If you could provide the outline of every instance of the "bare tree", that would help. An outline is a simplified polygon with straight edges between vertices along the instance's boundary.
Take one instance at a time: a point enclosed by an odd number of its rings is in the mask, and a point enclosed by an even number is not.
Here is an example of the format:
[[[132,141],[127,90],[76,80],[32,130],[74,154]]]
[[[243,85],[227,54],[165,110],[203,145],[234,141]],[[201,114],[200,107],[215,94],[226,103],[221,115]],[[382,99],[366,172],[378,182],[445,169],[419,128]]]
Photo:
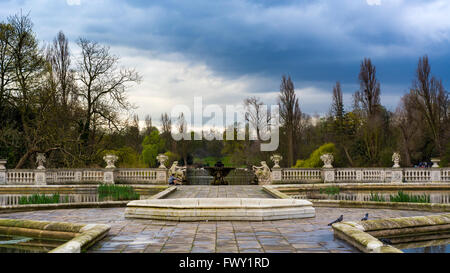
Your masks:
[[[69,47],[68,40],[61,30],[54,39],[53,43],[49,50],[49,61],[56,76],[57,82],[59,89],[60,98],[63,108],[67,108],[68,101],[69,95],[73,86],[73,72],[70,68],[71,64],[71,59]]]
[[[364,152],[369,162],[373,165],[377,164],[382,147],[383,137],[383,131],[382,127],[384,126],[381,113],[380,96],[380,84],[376,77],[376,69],[370,59],[365,58],[361,63],[359,77],[360,89],[354,93],[355,112],[360,114],[363,121],[364,122],[359,131],[364,144]]]
[[[151,116],[147,114],[145,117],[145,126],[144,133],[145,135],[149,135],[151,133],[153,125],[152,124],[152,120]]]
[[[436,148],[436,154],[441,155],[443,151],[443,138],[445,125],[443,126],[448,119],[449,95],[443,86],[442,81],[431,75],[431,70],[427,56],[426,55],[419,59],[418,66],[416,72],[416,77],[413,82],[413,85],[411,89],[412,100],[413,100],[417,108],[422,114],[428,126],[433,138]]]
[[[176,149],[176,143],[177,142],[173,141],[171,134],[172,128],[172,122],[168,114],[166,113],[162,114],[161,115],[161,121],[162,127],[161,136],[165,141],[166,149],[168,150],[175,151]]]
[[[14,30],[11,24],[7,23],[0,23],[0,113],[3,114],[3,110],[10,96],[12,85],[15,80],[14,75],[14,59],[12,55],[12,50],[11,45],[13,41]],[[2,120],[4,119],[0,117]]]
[[[186,121],[183,113],[182,112],[178,118],[178,122],[177,126],[178,132],[180,135],[184,135],[187,131],[187,123]],[[181,149],[180,153],[183,159],[185,166],[187,166],[187,144],[185,139],[184,138],[180,140],[181,144]]]
[[[246,119],[249,123],[250,127],[256,129],[256,133],[257,141],[261,140],[261,130],[266,130],[265,126],[266,127],[270,118],[270,115],[267,115],[267,109],[263,109],[263,103],[260,98],[254,97],[249,97],[244,100],[244,105],[246,109]],[[263,111],[266,110],[266,113]]]
[[[369,119],[375,115],[380,105],[380,84],[376,77],[376,67],[372,63],[370,59],[365,58],[361,63],[359,77],[360,85],[360,89],[356,92],[354,97],[355,101],[355,105],[359,106],[363,111]]]
[[[294,85],[289,75],[287,78],[284,74],[282,77],[282,82],[280,88],[279,103],[278,101],[280,112],[280,117],[286,129],[287,137],[287,151],[288,155],[287,160],[288,166],[290,167],[294,165],[294,140],[295,134],[301,123],[301,112],[298,99],[295,93]]]
[[[394,126],[397,127],[400,132],[400,138],[399,144],[404,156],[406,165],[411,167],[413,154],[415,147],[415,139],[419,136],[419,142],[423,142],[423,138],[421,135],[422,127],[423,127],[420,121],[420,114],[414,105],[414,102],[410,94],[405,94],[402,98],[400,103],[396,110],[393,120]]]
[[[129,83],[139,83],[141,78],[137,72],[133,69],[119,69],[118,64],[119,58],[111,54],[108,47],[86,39],[80,38],[78,44],[81,48],[81,56],[78,61],[77,78],[80,87],[77,90],[77,94],[84,104],[85,110],[85,115],[81,130],[80,139],[85,150],[90,142],[94,141],[93,137],[96,129],[102,121],[117,128],[117,114],[119,109],[128,110],[131,106],[127,100],[125,91]]]

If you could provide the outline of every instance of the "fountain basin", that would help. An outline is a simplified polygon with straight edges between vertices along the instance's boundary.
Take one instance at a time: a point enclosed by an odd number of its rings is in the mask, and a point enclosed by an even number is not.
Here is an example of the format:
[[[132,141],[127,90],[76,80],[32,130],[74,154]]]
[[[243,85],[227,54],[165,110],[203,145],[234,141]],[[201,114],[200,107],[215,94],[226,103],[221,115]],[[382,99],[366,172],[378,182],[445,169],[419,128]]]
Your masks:
[[[221,221],[225,220],[232,221],[258,221],[305,218],[315,217],[315,210],[312,206],[311,202],[305,200],[285,199],[268,199],[246,198],[182,198],[178,199],[159,199],[139,200],[128,203],[125,212],[125,218],[132,218],[181,221],[202,221],[206,220],[217,221]]]

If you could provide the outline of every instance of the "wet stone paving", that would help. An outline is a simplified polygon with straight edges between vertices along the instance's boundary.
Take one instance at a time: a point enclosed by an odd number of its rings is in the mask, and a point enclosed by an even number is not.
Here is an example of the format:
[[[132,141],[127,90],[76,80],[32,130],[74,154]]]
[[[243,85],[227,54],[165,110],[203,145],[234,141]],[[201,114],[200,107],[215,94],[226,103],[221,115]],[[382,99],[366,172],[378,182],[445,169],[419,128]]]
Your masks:
[[[106,237],[88,250],[90,252],[115,253],[119,252],[128,253],[177,253],[196,252],[209,253],[213,252],[226,253],[256,253],[260,252],[291,253],[314,253],[318,252],[333,253],[359,252],[340,240],[334,238],[332,228],[326,225],[343,214],[345,221],[356,221],[361,219],[367,211],[370,219],[416,216],[434,214],[430,212],[424,212],[378,209],[328,208],[317,207],[315,218],[256,222],[236,221],[182,222],[128,219],[124,218],[124,208],[69,209],[1,214],[0,218],[27,219],[33,220],[87,223],[101,223],[110,225],[111,229]],[[244,197],[240,195],[247,194],[245,197],[271,198],[257,186],[230,186],[223,190],[219,187],[198,186],[203,188],[196,189],[196,186],[182,186],[168,198],[199,197],[232,197]]]

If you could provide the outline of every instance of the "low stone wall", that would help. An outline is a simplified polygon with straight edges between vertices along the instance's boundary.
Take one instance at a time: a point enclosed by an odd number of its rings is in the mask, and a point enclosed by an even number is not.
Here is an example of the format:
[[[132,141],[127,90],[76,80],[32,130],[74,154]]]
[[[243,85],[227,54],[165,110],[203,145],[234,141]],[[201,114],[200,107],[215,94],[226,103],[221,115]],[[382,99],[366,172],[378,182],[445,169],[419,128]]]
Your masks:
[[[392,244],[402,244],[420,241],[439,239],[445,239],[450,238],[450,214],[435,215],[397,218],[364,221],[335,223],[332,226],[337,237],[346,241],[363,252],[370,253],[401,253],[402,251],[390,245],[386,245],[377,238],[390,240]]]
[[[436,190],[450,190],[450,183],[435,185],[425,184],[421,184],[386,185],[382,184],[369,185],[365,184],[329,184],[317,185],[313,184],[303,185],[272,185],[262,186],[263,190],[275,198],[284,199],[288,199],[292,198],[285,192],[296,192],[303,189],[304,191],[325,188],[329,186],[337,186],[341,189],[348,190],[398,190],[399,188],[403,190],[427,190],[431,189]],[[444,212],[450,212],[450,204],[428,203],[413,203],[391,202],[359,201],[337,200],[317,200],[307,199],[316,207],[330,207],[353,208],[365,208],[384,209],[407,210],[423,211]]]
[[[141,200],[128,203],[125,213],[125,217],[132,218],[183,221],[201,221],[207,220],[220,221],[224,220],[233,221],[257,221],[304,218],[315,217],[315,211],[311,203],[305,200],[283,199],[284,200],[274,199],[240,198],[180,198],[182,199],[148,200]]]
[[[51,251],[51,253],[78,253],[88,248],[106,236],[111,226],[99,224],[79,224],[60,222],[32,221],[28,220],[4,219],[0,219],[0,234],[10,236],[20,236],[38,239],[65,241],[62,245]]]

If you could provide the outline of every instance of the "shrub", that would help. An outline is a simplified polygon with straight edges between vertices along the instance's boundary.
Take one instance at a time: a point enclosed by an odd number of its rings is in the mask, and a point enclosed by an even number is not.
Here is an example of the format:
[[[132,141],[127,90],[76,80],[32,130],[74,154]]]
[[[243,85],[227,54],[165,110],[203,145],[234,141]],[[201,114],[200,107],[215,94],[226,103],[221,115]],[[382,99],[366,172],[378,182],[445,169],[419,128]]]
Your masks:
[[[323,166],[323,162],[321,161],[320,156],[324,154],[330,153],[336,156],[336,148],[334,144],[335,143],[327,143],[321,146],[313,152],[312,153],[308,159],[304,160],[298,160],[295,166],[293,167],[298,168],[316,168],[321,167]]]

